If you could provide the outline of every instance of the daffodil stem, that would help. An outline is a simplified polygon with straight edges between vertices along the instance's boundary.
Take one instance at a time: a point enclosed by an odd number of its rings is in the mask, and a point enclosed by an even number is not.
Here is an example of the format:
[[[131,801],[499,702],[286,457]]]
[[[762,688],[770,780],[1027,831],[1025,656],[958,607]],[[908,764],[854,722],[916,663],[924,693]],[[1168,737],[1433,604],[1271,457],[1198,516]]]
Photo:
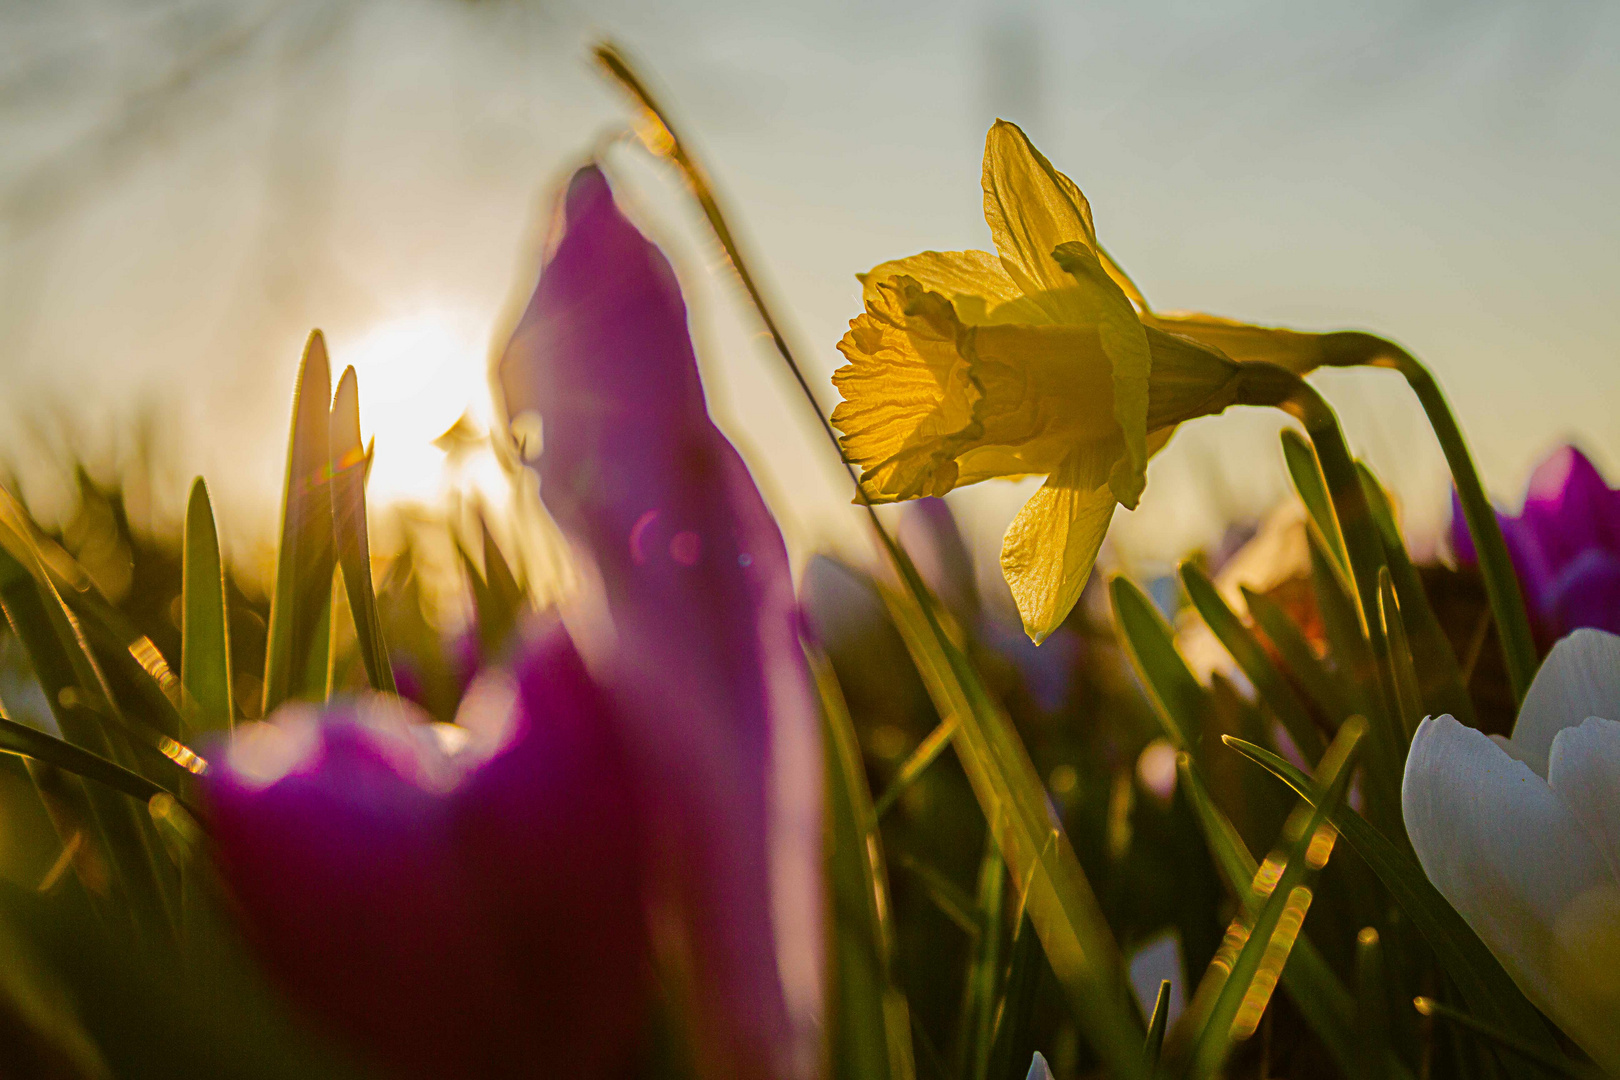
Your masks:
[[[1245,387],[1241,398],[1245,404],[1277,406],[1302,423],[1314,448],[1345,545],[1364,632],[1376,663],[1381,717],[1370,717],[1370,749],[1378,765],[1370,770],[1386,820],[1393,825],[1400,821],[1397,779],[1403,771],[1406,738],[1398,723],[1398,698],[1393,665],[1379,601],[1379,581],[1386,564],[1383,546],[1357,469],[1334,410],[1314,388],[1297,375],[1269,364],[1244,364]]]
[[[1394,368],[1405,377],[1426,414],[1450,468],[1464,516],[1475,549],[1490,608],[1497,625],[1500,645],[1515,703],[1521,703],[1539,664],[1525,600],[1494,510],[1484,490],[1463,433],[1438,382],[1423,364],[1402,350],[1379,364]]]

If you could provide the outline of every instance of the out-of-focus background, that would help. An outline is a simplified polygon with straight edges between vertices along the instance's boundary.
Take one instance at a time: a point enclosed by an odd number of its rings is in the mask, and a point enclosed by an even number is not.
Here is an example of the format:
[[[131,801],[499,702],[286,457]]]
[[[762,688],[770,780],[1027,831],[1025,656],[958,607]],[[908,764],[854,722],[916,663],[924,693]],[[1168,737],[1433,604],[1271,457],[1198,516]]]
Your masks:
[[[465,413],[474,428],[492,421],[484,375],[491,347],[532,276],[555,182],[603,145],[617,185],[681,268],[715,411],[747,456],[798,551],[862,544],[843,478],[666,171],[610,137],[624,128],[623,101],[588,65],[588,44],[610,33],[644,64],[714,171],[829,403],[836,342],[860,304],[855,272],[925,248],[985,247],[978,166],[984,132],[997,115],[1018,121],[1091,198],[1100,237],[1156,304],[1310,328],[1363,327],[1397,338],[1430,363],[1449,390],[1490,486],[1506,503],[1545,448],[1571,437],[1609,469],[1619,462],[1620,220],[1614,209],[1620,162],[1620,6],[1598,3],[853,4],[360,0],[0,0],[0,450],[42,519],[71,512],[75,488],[55,471],[72,454],[110,476],[145,454],[151,478],[126,491],[132,517],[161,530],[177,523],[191,474],[210,478],[228,552],[241,567],[262,563],[272,541],[294,370],[309,328],[326,331],[336,367],[358,366],[365,428],[376,437],[373,504],[439,503],[451,489],[499,491],[493,463],[476,451],[449,459],[433,440]],[[1138,566],[1167,560],[1262,512],[1285,491],[1274,415],[1250,411],[1188,425],[1155,464],[1142,508],[1116,517],[1112,557]],[[1372,372],[1318,376],[1361,451],[1400,496],[1419,547],[1446,514],[1444,463],[1398,377]],[[1028,487],[994,482],[951,497],[987,562]]]

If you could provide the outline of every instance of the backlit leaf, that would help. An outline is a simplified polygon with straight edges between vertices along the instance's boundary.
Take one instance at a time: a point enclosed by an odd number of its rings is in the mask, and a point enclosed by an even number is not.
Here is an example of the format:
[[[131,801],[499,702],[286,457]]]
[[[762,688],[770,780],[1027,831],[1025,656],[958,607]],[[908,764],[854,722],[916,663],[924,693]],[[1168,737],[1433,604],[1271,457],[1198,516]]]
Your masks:
[[[224,580],[215,523],[206,484],[199,476],[192,485],[185,522],[183,562],[181,681],[185,689],[188,725],[195,730],[228,730],[234,721]]]
[[[1413,856],[1387,838],[1352,808],[1339,805],[1328,818],[1382,882],[1417,927],[1477,1017],[1513,1037],[1549,1053],[1562,1055],[1537,1010],[1532,1006],[1486,946],[1430,882]],[[1319,787],[1293,765],[1260,747],[1234,742],[1232,747],[1272,773],[1308,801],[1319,799]],[[1534,1068],[1509,1064],[1510,1074],[1527,1079],[1536,1075]]]
[[[892,975],[893,931],[883,850],[854,727],[830,663],[815,650],[806,649],[821,700],[826,741],[827,799],[826,867],[831,897],[831,999],[828,1012],[828,1037],[832,1076],[837,1080],[913,1080],[910,1010]]]
[[[294,394],[276,571],[268,621],[263,709],[265,716],[283,702],[292,699],[323,700],[326,692],[331,593],[335,561],[333,534],[329,444],[331,383],[324,336],[313,330],[305,347]]]
[[[361,438],[357,380],[353,367],[348,367],[340,378],[330,413],[329,444],[333,527],[337,554],[360,655],[371,688],[380,692],[395,693],[395,681],[385,643],[372,581],[365,495],[366,452]]]
[[[1097,1054],[1118,1077],[1140,1077],[1143,1031],[1117,944],[1067,837],[1052,816],[1046,794],[1027,752],[1002,708],[989,694],[972,663],[943,630],[936,612],[920,606],[933,601],[903,552],[889,548],[906,579],[907,593],[884,589],[885,600],[940,715],[959,718],[954,745],[1026,911],[1041,940],[1057,980],[1069,996],[1077,1023]]]

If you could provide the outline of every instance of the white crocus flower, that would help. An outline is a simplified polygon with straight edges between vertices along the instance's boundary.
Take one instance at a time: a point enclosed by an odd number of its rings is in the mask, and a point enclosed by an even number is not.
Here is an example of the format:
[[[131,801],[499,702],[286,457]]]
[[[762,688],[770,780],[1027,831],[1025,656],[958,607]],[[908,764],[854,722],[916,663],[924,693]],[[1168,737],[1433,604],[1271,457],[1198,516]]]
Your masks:
[[[1446,716],[1425,719],[1416,732],[1405,768],[1401,802],[1411,842],[1428,877],[1478,934],[1526,994],[1605,1070],[1620,1077],[1620,721],[1620,636],[1580,629],[1556,644],[1527,692],[1511,739],[1485,735]]]

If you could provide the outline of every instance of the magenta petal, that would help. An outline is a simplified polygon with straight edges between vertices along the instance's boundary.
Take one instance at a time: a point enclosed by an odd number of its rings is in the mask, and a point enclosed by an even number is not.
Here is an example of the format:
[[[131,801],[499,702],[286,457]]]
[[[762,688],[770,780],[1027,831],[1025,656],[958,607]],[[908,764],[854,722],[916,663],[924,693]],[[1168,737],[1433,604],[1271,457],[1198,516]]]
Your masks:
[[[1575,447],[1565,445],[1537,466],[1529,482],[1522,511],[1514,517],[1498,514],[1503,536],[1541,640],[1548,643],[1580,627],[1611,628],[1615,622],[1616,588],[1610,577],[1620,565],[1620,491],[1612,490],[1589,459]],[[1454,491],[1451,539],[1458,561],[1471,566],[1477,558]]]
[[[1533,470],[1520,519],[1533,531],[1550,567],[1559,569],[1581,552],[1603,543],[1601,515],[1612,493],[1589,459],[1573,446],[1563,446]]]
[[[508,716],[505,745],[484,760],[464,766],[446,757],[405,706],[379,699],[333,704],[324,715],[296,706],[242,733],[207,780],[209,823],[220,872],[273,976],[311,1017],[346,1035],[399,1075],[424,1078],[530,1076],[539,1060],[572,1077],[615,1075],[633,1052],[643,1010],[646,947],[632,791],[605,706],[565,635],[557,629],[540,642],[526,667],[515,715]]]
[[[1566,632],[1582,628],[1594,628],[1620,634],[1620,554],[1593,547],[1586,550],[1568,563],[1549,589],[1544,599],[1546,610],[1555,624]]]
[[[596,660],[631,733],[628,747],[643,790],[654,803],[655,837],[676,905],[674,927],[692,970],[699,1054],[708,1073],[740,1078],[809,1076],[817,1067],[816,1021],[820,998],[820,750],[815,702],[799,640],[785,545],[742,461],[708,417],[679,287],[667,260],[618,212],[603,174],[588,167],[575,174],[565,200],[565,223],[532,300],[506,351],[499,374],[509,414],[539,413],[542,423],[541,494],[555,520],[594,565],[613,631]]]

